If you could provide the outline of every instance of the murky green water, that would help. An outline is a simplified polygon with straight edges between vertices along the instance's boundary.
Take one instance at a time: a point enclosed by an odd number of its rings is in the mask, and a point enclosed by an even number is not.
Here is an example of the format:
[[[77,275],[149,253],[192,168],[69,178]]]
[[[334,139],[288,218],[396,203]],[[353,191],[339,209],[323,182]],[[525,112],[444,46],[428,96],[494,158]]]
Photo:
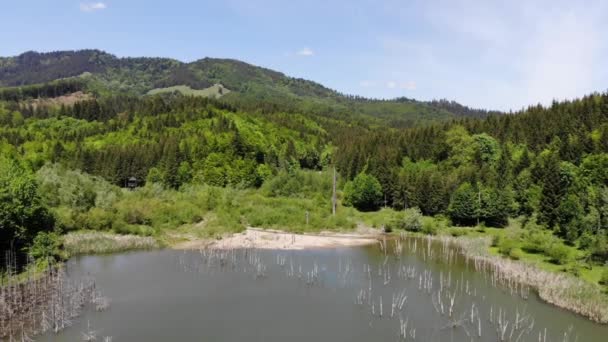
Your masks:
[[[73,326],[58,335],[50,334],[37,339],[44,341],[82,341],[82,332],[95,329],[98,342],[110,335],[114,341],[404,341],[533,341],[608,341],[608,328],[541,302],[532,292],[524,298],[501,286],[493,286],[489,275],[475,272],[463,261],[447,263],[439,258],[430,259],[419,247],[414,253],[411,243],[405,245],[401,257],[383,253],[376,247],[302,251],[265,251],[239,250],[221,253],[167,250],[75,258],[68,263],[68,274],[75,279],[87,275],[95,276],[98,288],[111,300],[110,310],[102,312],[88,311],[76,320]]]

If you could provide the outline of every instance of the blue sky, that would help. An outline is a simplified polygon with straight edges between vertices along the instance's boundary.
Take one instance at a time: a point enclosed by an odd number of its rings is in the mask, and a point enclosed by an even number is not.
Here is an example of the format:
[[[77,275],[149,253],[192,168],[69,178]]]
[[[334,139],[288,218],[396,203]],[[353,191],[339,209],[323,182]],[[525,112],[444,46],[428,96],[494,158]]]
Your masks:
[[[608,40],[604,36],[608,29],[608,1],[502,1],[334,0],[178,0],[164,1],[142,0],[96,0],[92,1],[64,0],[4,0],[0,12],[0,56],[15,55],[28,50],[46,51],[70,49],[97,48],[121,56],[160,56],[192,61],[206,56],[233,58],[281,71],[289,75],[313,80],[345,93],[384,98],[403,96],[424,100],[443,98],[453,99],[469,106],[507,110],[538,103],[548,104],[554,99],[575,98],[594,91],[606,91],[608,81]]]

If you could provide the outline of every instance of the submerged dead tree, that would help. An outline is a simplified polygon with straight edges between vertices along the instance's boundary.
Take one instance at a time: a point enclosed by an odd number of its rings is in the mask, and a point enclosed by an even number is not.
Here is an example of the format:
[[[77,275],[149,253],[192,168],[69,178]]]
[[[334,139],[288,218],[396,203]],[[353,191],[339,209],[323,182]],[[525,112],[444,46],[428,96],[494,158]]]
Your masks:
[[[1,278],[0,287],[0,339],[5,338],[9,341],[24,340],[31,340],[32,336],[48,332],[56,333],[72,325],[73,319],[77,317],[87,305],[92,305],[95,310],[101,311],[109,308],[109,300],[103,296],[97,289],[93,279],[87,278],[77,282],[69,281],[62,266],[48,267],[44,272],[32,271],[33,267],[28,267],[26,272],[17,274],[12,267],[7,267],[7,274]]]

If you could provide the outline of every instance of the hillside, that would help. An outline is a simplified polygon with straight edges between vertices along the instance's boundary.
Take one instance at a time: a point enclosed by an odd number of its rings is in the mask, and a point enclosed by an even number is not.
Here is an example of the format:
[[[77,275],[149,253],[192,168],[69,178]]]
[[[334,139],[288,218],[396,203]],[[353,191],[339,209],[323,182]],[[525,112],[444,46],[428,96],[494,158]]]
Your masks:
[[[204,59],[190,64],[167,59],[119,58],[97,51],[84,51],[72,53],[30,54],[0,60],[0,125],[0,256],[11,247],[6,242],[14,240],[19,251],[27,251],[41,231],[67,232],[84,229],[151,236],[169,240],[185,236],[218,236],[253,226],[295,230],[351,229],[367,219],[376,227],[429,233],[483,234],[492,239],[492,252],[514,259],[538,262],[549,270],[567,272],[592,284],[589,293],[598,294],[598,284],[608,284],[608,197],[608,94],[592,94],[573,101],[556,102],[550,107],[535,106],[508,116],[477,110],[449,101],[420,102],[412,99],[376,100],[342,95],[313,82],[290,78],[280,73],[233,60]],[[332,215],[332,173],[337,170],[337,215]],[[135,176],[139,190],[125,190],[131,178]],[[23,264],[28,254],[22,252],[18,256]],[[478,227],[471,230],[449,226]]]
[[[0,86],[11,87],[45,83],[65,78],[85,76],[89,90],[104,95],[116,93],[138,95],[161,92],[166,88],[185,89],[187,95],[207,94],[203,91],[220,83],[227,91],[223,101],[253,110],[272,111],[307,112],[326,115],[349,115],[370,123],[382,123],[397,127],[408,127],[465,116],[482,117],[498,113],[481,110],[472,110],[460,105],[446,106],[447,101],[422,102],[410,99],[376,100],[344,95],[312,81],[289,77],[279,72],[231,59],[204,58],[190,63],[164,58],[122,58],[97,50],[81,50],[44,53],[26,52],[16,57],[0,57]]]

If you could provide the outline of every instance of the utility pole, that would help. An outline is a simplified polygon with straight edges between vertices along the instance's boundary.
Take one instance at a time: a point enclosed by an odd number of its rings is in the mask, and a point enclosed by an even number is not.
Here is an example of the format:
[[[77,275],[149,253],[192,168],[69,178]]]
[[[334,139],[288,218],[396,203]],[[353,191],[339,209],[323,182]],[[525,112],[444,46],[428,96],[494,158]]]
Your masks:
[[[332,215],[335,216],[336,214],[337,199],[336,196],[336,168],[334,165],[333,170],[333,181],[332,200]]]

